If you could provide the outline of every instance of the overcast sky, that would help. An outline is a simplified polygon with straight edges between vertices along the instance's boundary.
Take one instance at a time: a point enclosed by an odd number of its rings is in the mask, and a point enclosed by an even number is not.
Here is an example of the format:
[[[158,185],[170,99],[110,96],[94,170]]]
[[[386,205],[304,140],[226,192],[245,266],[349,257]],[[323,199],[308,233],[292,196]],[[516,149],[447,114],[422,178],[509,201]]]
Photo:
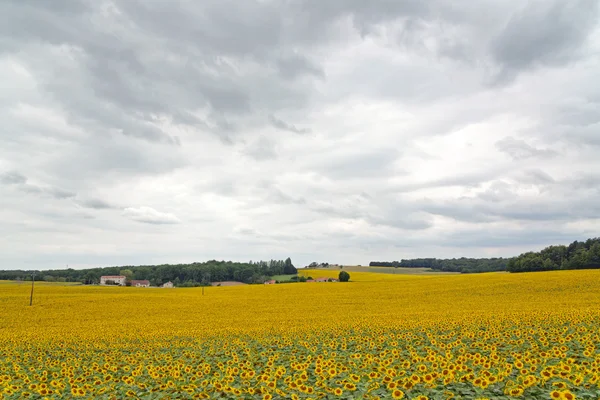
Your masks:
[[[600,235],[600,30],[598,0],[483,1],[311,0],[165,0],[143,1],[1,0],[0,11],[0,269],[82,267],[203,261],[214,258],[241,261],[290,257],[298,267],[316,261],[351,264],[416,257],[505,256]]]

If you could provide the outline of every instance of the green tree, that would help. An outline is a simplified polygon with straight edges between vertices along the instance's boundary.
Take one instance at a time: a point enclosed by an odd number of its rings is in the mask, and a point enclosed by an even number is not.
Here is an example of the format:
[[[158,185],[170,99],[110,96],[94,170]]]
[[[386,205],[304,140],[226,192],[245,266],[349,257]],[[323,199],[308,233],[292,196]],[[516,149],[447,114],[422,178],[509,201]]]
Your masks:
[[[589,263],[595,267],[600,267],[600,242],[596,242],[598,243],[593,244],[590,249],[588,253],[589,257]]]
[[[124,269],[120,270],[119,274],[126,277],[126,282],[129,283],[130,283],[133,277],[133,271],[130,269]]]
[[[587,267],[590,262],[589,252],[584,248],[577,248],[577,249],[569,261],[569,269],[581,269]]]
[[[291,258],[288,257],[284,262],[283,271],[284,274],[295,274],[297,273],[297,269],[295,267],[292,263]]]
[[[349,273],[345,271],[341,271],[338,276],[339,281],[342,282],[348,282],[350,278],[350,274]]]

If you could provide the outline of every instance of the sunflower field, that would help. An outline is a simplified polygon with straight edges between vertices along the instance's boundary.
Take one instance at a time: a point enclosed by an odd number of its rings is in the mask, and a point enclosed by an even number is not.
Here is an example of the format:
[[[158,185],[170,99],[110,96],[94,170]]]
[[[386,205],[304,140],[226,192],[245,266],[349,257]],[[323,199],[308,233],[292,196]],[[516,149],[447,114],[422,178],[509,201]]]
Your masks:
[[[80,398],[85,399],[191,399],[196,398],[297,399],[600,399],[600,271],[560,271],[520,274],[494,273],[474,275],[410,275],[351,273],[351,282],[305,283],[219,287],[170,289],[90,286],[36,283],[33,306],[29,306],[29,283],[0,282],[0,399]],[[309,271],[312,276],[337,276],[338,271]]]

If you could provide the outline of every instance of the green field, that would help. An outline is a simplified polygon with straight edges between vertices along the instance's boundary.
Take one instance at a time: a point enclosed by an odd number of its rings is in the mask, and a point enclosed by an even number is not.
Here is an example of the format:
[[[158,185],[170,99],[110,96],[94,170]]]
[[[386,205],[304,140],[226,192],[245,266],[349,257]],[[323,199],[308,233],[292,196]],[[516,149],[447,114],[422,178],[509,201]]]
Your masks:
[[[271,278],[277,281],[282,282],[291,281],[291,278],[298,275],[294,274],[287,274],[285,275],[276,275]]]

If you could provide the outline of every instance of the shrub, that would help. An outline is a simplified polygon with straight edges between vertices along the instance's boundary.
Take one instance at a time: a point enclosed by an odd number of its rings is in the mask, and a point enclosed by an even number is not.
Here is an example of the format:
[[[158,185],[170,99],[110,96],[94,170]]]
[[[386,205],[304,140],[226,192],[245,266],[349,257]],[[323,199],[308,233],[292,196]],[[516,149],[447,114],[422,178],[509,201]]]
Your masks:
[[[338,277],[340,282],[348,282],[350,278],[350,274],[349,273],[345,271],[341,271]]]

